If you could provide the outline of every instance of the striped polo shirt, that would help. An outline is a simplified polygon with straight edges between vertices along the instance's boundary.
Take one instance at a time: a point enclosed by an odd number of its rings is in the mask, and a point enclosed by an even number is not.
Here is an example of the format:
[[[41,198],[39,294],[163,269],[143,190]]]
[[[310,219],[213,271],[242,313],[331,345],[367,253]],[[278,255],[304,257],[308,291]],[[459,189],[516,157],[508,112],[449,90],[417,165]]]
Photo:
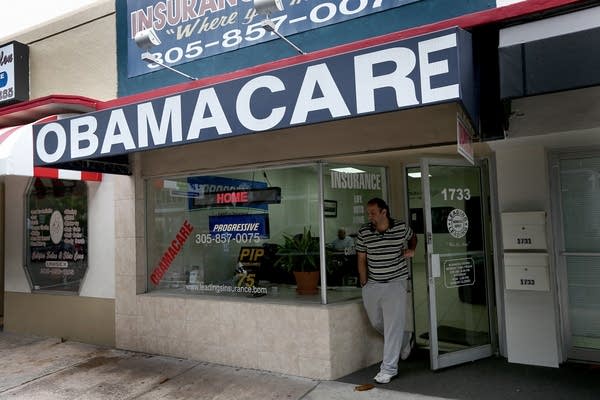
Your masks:
[[[407,248],[407,241],[412,237],[413,233],[412,229],[404,222],[395,220],[391,220],[390,227],[383,233],[371,229],[371,224],[365,224],[359,229],[355,247],[357,252],[363,252],[367,254],[368,279],[377,282],[387,282],[397,278],[406,279],[408,276],[408,264],[406,259],[402,254],[403,249]]]

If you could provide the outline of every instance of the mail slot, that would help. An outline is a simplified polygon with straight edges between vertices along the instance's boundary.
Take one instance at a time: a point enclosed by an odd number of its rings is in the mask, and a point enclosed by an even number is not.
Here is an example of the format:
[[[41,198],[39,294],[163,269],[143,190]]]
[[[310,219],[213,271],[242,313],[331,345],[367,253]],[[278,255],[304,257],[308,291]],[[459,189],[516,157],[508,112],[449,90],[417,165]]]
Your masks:
[[[547,248],[546,237],[545,212],[512,212],[502,213],[502,230],[503,244],[505,250],[544,250]]]
[[[514,253],[504,255],[505,273],[505,289],[510,290],[549,291],[548,255],[544,253],[537,254],[535,253]]]

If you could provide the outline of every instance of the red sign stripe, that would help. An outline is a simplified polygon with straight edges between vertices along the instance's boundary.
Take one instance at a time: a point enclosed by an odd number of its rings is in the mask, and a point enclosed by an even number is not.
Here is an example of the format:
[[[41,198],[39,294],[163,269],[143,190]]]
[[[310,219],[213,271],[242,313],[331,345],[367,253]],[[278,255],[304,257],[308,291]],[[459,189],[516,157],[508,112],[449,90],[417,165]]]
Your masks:
[[[81,171],[81,179],[85,181],[102,181],[102,173],[85,171]]]
[[[45,178],[58,179],[59,174],[59,170],[54,168],[40,167],[34,167],[34,169],[33,176],[41,178]]]

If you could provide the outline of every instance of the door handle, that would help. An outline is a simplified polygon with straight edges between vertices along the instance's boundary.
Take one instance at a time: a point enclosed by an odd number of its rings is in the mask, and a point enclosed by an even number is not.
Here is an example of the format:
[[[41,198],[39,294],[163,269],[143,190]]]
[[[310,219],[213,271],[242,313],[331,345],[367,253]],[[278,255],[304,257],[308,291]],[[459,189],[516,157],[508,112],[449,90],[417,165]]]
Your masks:
[[[440,255],[438,254],[432,254],[431,257],[431,275],[433,278],[437,278],[441,276],[440,259]]]

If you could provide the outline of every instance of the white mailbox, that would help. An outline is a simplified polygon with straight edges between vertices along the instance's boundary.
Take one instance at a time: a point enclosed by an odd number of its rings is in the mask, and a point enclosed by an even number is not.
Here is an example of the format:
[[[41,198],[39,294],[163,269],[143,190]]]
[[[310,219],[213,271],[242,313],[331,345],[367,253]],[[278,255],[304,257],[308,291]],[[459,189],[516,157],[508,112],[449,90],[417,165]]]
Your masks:
[[[504,257],[505,273],[505,289],[510,290],[549,291],[548,255],[544,253],[505,253]]]
[[[546,236],[545,211],[538,212],[510,212],[502,213],[501,217],[502,223],[502,233],[504,250],[543,250],[547,249]]]

